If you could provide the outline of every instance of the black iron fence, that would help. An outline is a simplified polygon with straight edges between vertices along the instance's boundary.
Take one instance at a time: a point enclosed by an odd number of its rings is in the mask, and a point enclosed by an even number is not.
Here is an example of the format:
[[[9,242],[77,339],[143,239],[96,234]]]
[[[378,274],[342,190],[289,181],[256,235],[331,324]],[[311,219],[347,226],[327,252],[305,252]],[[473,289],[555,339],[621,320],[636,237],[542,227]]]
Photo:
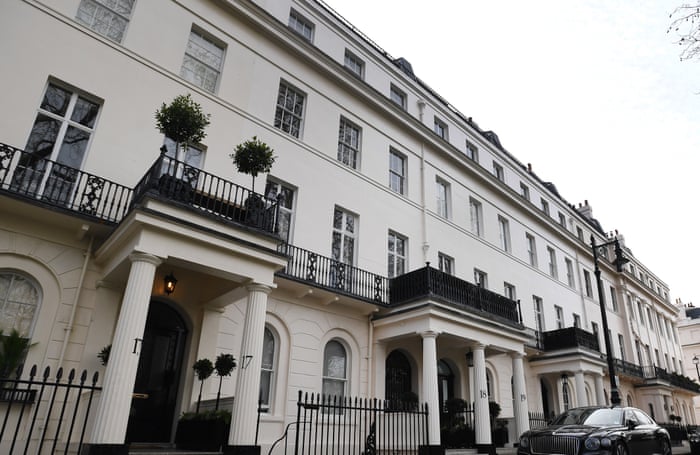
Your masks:
[[[577,348],[581,347],[596,351],[600,351],[598,338],[593,334],[577,327],[568,327],[552,331],[543,332],[541,338],[543,350],[548,351],[570,348]]]
[[[119,222],[128,211],[132,193],[130,188],[64,164],[0,143],[0,189],[28,199],[92,217],[109,222]]]
[[[90,413],[96,392],[102,390],[97,384],[98,374],[94,373],[90,379],[85,369],[79,376],[73,368],[64,378],[64,371],[60,367],[52,377],[50,370],[47,366],[41,375],[37,376],[37,366],[33,366],[26,377],[22,380],[22,367],[18,369],[14,378],[0,379],[0,417],[2,421],[0,428],[0,453],[10,455],[14,453],[51,454],[60,454],[77,453],[83,443]]]
[[[528,412],[529,422],[530,429],[538,429],[546,427],[553,416],[549,417],[543,412],[535,412],[531,411]]]
[[[428,444],[428,413],[427,404],[407,403],[401,404],[374,399],[362,399],[303,393],[299,391],[298,408],[296,425],[295,454],[374,455],[380,453],[403,454],[417,454],[420,447]]]
[[[289,244],[281,244],[278,250],[290,256],[287,266],[277,274],[293,279],[314,284],[323,288],[364,300],[372,303],[384,305],[388,304],[388,279],[384,277],[341,262]]]

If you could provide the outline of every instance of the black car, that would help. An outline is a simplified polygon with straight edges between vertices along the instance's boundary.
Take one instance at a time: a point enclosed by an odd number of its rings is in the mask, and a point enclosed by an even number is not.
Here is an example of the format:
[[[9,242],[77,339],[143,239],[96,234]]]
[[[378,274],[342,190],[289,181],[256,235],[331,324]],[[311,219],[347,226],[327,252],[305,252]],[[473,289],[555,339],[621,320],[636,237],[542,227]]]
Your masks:
[[[555,454],[560,455],[601,455],[605,454],[624,455],[649,455],[654,454],[671,455],[671,447],[669,433],[645,413],[637,408],[625,407],[583,407],[568,410],[558,416],[545,428],[527,431],[520,438],[517,455]]]

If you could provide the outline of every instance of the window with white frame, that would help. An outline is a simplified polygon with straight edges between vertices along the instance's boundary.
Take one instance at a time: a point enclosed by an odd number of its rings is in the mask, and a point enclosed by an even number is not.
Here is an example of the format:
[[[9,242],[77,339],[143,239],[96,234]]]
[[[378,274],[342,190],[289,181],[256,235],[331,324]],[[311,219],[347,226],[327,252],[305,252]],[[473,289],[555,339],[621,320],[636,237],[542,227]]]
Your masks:
[[[447,274],[452,275],[454,274],[454,259],[451,257],[441,252],[438,252],[438,256],[439,270]]]
[[[300,138],[304,110],[305,96],[303,93],[284,82],[280,82],[277,99],[274,122],[274,126],[296,138]]]
[[[648,306],[646,309],[648,324],[651,331],[654,331],[654,326],[650,308]]]
[[[295,32],[301,36],[309,42],[313,42],[314,28],[314,24],[294,9],[290,10],[288,26]]]
[[[626,359],[625,348],[624,341],[624,337],[622,334],[618,334],[618,342],[620,351],[621,359],[621,360],[625,361]]]
[[[541,208],[542,212],[548,215],[550,214],[549,205],[548,201],[544,200],[546,199],[541,198],[540,200],[541,204]]]
[[[641,301],[637,300],[637,307],[639,318],[640,324],[643,326],[647,325],[646,324]]]
[[[595,337],[595,338],[599,343],[599,347],[601,346],[600,341],[599,332],[599,328],[597,323],[595,322],[591,322],[591,326],[592,332]]]
[[[478,269],[474,268],[474,283],[480,288],[486,289],[488,288],[487,277],[487,273]]]
[[[197,183],[199,172],[203,167],[205,152],[204,145],[198,144],[180,144],[179,148],[172,139],[165,137],[163,146],[161,149],[166,157],[171,158],[176,161],[168,160],[163,160],[161,167],[161,174],[168,174],[184,181],[195,187]],[[186,164],[182,166],[174,161]]]
[[[390,86],[390,100],[399,106],[403,109],[406,109],[407,104],[406,101],[406,94],[392,83]]]
[[[619,308],[617,299],[616,290],[614,286],[610,286],[611,306],[611,307],[614,312],[618,312]]]
[[[667,334],[665,332],[665,324],[663,323],[663,319],[660,313],[656,313],[657,319],[657,326],[659,327],[659,331],[662,336],[667,336]]]
[[[494,161],[492,163],[493,173],[496,178],[500,181],[504,182],[505,180],[504,171],[503,166],[498,163]]]
[[[542,298],[533,295],[533,304],[535,316],[535,328],[537,332],[543,332],[545,327],[544,325],[543,308],[543,303]]]
[[[355,260],[356,226],[356,216],[338,207],[334,208],[334,214],[332,240],[332,259],[345,264],[353,265]]]
[[[581,318],[579,314],[573,313],[573,326],[577,328],[581,328]]]
[[[511,300],[515,301],[516,299],[516,290],[515,286],[507,282],[504,282],[504,296]]]
[[[265,190],[265,195],[270,199],[278,201],[279,211],[277,225],[278,232],[281,238],[291,244],[293,230],[295,199],[295,188],[268,177]]]
[[[573,264],[572,260],[568,258],[565,258],[566,271],[567,277],[567,283],[569,287],[575,288],[575,282]]]
[[[326,345],[324,351],[322,386],[322,394],[326,396],[333,396],[340,400],[346,395],[348,379],[348,356],[345,347],[338,340],[331,340]]]
[[[390,147],[389,166],[389,187],[394,191],[400,194],[405,194],[406,186],[405,187],[406,179],[406,157]]]
[[[132,13],[135,0],[81,0],[76,16],[76,20],[86,26],[98,33],[120,44],[123,38]]]
[[[570,407],[570,400],[569,385],[567,381],[564,381],[562,385],[562,395],[563,407],[565,411],[569,409]]]
[[[437,211],[438,215],[446,219],[449,219],[449,184],[440,178],[436,178],[436,193]]]
[[[555,309],[556,325],[557,329],[560,329],[564,328],[564,316],[562,307],[555,305]]]
[[[501,216],[498,216],[499,234],[500,245],[503,250],[510,253],[511,247],[510,235],[509,226],[509,221],[505,218]]]
[[[272,331],[266,326],[264,332],[263,351],[261,365],[261,375],[259,391],[259,395],[260,407],[266,411],[270,409],[273,394],[273,390],[275,379],[275,367],[277,359],[277,353],[278,345]]]
[[[391,278],[404,274],[406,271],[406,250],[407,238],[389,230],[388,237],[388,277]]]
[[[576,228],[577,236],[577,237],[580,241],[584,241],[584,234],[582,228],[577,226]]]
[[[29,338],[32,334],[34,324],[42,299],[41,290],[34,280],[23,274],[10,270],[0,270],[0,330],[6,335],[10,335],[14,329],[22,337]]]
[[[346,49],[344,57],[344,66],[359,78],[364,78],[364,72],[365,64],[363,60],[356,55],[350,51]]]
[[[182,78],[212,93],[216,92],[223,61],[224,53],[224,46],[218,41],[214,39],[197,29],[193,28],[190,33],[186,49],[180,74]]]
[[[565,215],[561,212],[558,212],[559,223],[562,227],[566,228],[566,219]]]
[[[468,158],[475,162],[479,162],[479,154],[478,147],[474,144],[468,140],[466,142],[466,154]]]
[[[520,195],[525,199],[529,201],[530,201],[530,190],[528,186],[524,183],[520,181]]]
[[[593,297],[591,279],[590,272],[586,270],[583,271],[584,279],[584,285],[585,293],[586,297],[591,298]]]
[[[537,261],[536,242],[534,236],[526,232],[526,244],[529,264],[534,267],[537,267]]]
[[[357,170],[359,164],[359,160],[361,136],[361,129],[356,125],[346,119],[341,117],[340,121],[339,130],[338,149],[337,160]]]
[[[483,219],[482,204],[478,201],[470,197],[469,202],[470,213],[471,227],[471,232],[476,235],[480,237],[483,235]]]
[[[26,153],[20,157],[11,185],[24,193],[59,203],[66,203],[71,199],[77,183],[78,173],[67,168],[81,169],[83,164],[100,109],[100,104],[92,98],[54,82],[48,82],[25,148]]]
[[[547,247],[549,273],[552,278],[558,278],[558,272],[556,256],[556,251],[551,247]]]
[[[447,124],[438,118],[434,116],[434,132],[440,137],[445,140],[448,140],[448,128]]]

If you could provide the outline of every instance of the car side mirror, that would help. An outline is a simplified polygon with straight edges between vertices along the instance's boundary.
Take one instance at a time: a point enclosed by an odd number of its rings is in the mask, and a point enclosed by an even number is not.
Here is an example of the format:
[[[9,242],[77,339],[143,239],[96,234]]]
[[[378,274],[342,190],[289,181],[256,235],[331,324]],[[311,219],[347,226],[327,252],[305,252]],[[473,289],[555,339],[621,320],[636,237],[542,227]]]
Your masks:
[[[629,419],[628,419],[626,423],[627,424],[627,428],[631,430],[632,429],[633,429],[637,426],[637,422],[633,420]]]

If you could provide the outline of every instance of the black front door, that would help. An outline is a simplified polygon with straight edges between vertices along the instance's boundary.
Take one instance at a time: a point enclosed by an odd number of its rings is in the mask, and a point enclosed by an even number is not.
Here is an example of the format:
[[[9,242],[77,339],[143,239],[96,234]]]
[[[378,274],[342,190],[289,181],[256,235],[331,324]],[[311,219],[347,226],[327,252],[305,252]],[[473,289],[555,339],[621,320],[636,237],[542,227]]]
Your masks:
[[[140,355],[126,438],[127,442],[170,442],[171,440],[185,342],[187,333],[184,321],[180,315],[166,304],[153,301],[150,305],[144,336],[140,346]]]

